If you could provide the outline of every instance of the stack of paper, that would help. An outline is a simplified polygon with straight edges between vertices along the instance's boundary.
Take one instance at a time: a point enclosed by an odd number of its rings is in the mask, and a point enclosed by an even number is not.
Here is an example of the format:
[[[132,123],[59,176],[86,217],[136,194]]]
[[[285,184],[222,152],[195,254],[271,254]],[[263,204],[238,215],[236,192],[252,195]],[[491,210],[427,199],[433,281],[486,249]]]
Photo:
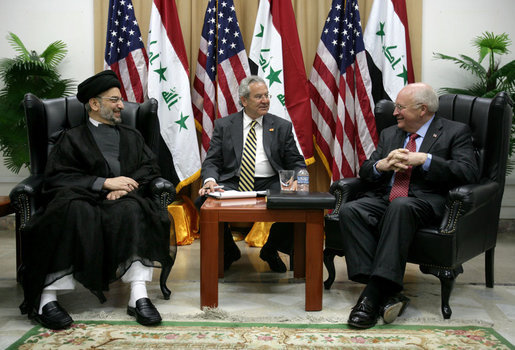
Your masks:
[[[208,194],[208,197],[209,196],[219,199],[242,198],[250,198],[260,196],[264,196],[266,195],[266,191],[246,191],[226,190],[228,191],[220,192],[213,192]]]

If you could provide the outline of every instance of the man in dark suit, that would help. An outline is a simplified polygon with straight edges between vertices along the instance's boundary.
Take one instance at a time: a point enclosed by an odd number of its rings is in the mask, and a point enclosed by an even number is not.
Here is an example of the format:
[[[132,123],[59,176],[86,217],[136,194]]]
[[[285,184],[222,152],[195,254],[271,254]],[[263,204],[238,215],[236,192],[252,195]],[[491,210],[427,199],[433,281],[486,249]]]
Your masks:
[[[278,171],[285,169],[297,169],[305,165],[304,160],[297,147],[293,136],[291,123],[277,116],[268,113],[270,102],[267,85],[264,80],[257,76],[251,76],[242,80],[239,87],[240,102],[244,109],[238,112],[215,121],[214,129],[207,155],[202,165],[203,186],[199,191],[199,196],[204,196],[210,192],[228,190],[241,190],[242,159],[246,140],[252,127],[255,131],[255,167],[254,174],[250,176],[250,180],[253,184],[253,190],[280,189]],[[286,272],[286,267],[279,257],[277,250],[287,252],[291,249],[292,233],[288,224],[276,224],[272,226],[268,240],[260,252],[260,257],[267,262],[272,270],[278,272]],[[233,239],[230,230],[226,229],[224,240],[224,268],[226,269],[235,261],[240,258],[240,252]],[[220,185],[224,185],[224,189],[214,188]],[[199,197],[201,202],[206,197]],[[196,202],[199,207],[202,203]]]
[[[360,177],[374,188],[359,199],[346,203],[339,212],[340,224],[344,239],[345,255],[349,279],[367,284],[349,315],[348,324],[354,327],[367,328],[374,326],[381,314],[385,323],[393,322],[405,309],[410,300],[401,293],[409,248],[414,234],[420,226],[440,222],[444,211],[445,195],[452,187],[478,181],[478,167],[473,148],[470,130],[467,125],[434,116],[438,106],[438,97],[430,86],[422,83],[408,84],[398,93],[394,114],[398,124],[383,130],[376,150],[360,169]]]

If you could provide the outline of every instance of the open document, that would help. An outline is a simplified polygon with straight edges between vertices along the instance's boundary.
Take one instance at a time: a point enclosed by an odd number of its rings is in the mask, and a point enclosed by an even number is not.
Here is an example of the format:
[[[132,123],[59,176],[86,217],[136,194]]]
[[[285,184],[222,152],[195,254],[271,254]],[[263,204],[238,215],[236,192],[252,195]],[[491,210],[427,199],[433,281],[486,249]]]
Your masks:
[[[267,191],[241,191],[231,190],[227,190],[223,192],[213,192],[208,194],[208,196],[213,197],[219,199],[243,198],[249,198],[261,196],[266,196]]]

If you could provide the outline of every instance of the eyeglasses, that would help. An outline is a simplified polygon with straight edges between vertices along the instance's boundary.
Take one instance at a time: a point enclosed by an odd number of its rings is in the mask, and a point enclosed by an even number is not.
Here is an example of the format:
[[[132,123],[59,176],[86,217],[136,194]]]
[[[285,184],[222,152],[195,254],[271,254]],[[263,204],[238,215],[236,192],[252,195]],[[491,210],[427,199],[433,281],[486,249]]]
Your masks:
[[[258,100],[261,100],[263,98],[267,99],[271,99],[272,97],[272,95],[270,94],[257,94],[259,95],[254,95],[253,97]]]
[[[108,100],[111,102],[117,104],[115,103],[122,102],[123,104],[123,99],[124,98],[115,96],[109,97],[96,96],[98,97],[96,98]]]
[[[421,103],[417,103],[412,105],[405,105],[407,106],[401,105],[396,103],[394,106],[395,106],[395,108],[399,110],[400,111],[401,111],[407,108],[414,107],[418,108],[422,105]]]

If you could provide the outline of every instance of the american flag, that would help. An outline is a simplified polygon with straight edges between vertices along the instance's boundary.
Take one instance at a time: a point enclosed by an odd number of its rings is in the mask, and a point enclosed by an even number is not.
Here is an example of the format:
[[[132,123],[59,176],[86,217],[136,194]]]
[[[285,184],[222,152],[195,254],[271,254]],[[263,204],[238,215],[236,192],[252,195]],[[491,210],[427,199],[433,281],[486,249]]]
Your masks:
[[[327,170],[333,181],[346,177],[356,176],[363,161],[369,157],[377,144],[377,135],[373,113],[374,104],[371,93],[371,82],[368,69],[357,0],[347,0],[344,7],[344,0],[334,0],[325,24],[315,58],[310,77],[310,92],[312,104],[312,111],[317,149]]]
[[[204,21],[192,94],[193,108],[197,127],[202,130],[202,138],[201,159],[204,159],[208,149],[214,125],[214,121],[217,116],[222,117],[237,112],[240,108],[238,94],[238,87],[241,80],[250,74],[248,60],[236,15],[233,0],[224,0],[218,2],[218,12],[215,0],[209,0],[206,11]]]
[[[104,68],[113,70],[117,75],[122,84],[121,92],[122,96],[125,100],[139,103],[143,102],[147,94],[148,57],[143,42],[138,24],[135,17],[134,10],[131,0],[110,0],[106,40],[105,57]]]

